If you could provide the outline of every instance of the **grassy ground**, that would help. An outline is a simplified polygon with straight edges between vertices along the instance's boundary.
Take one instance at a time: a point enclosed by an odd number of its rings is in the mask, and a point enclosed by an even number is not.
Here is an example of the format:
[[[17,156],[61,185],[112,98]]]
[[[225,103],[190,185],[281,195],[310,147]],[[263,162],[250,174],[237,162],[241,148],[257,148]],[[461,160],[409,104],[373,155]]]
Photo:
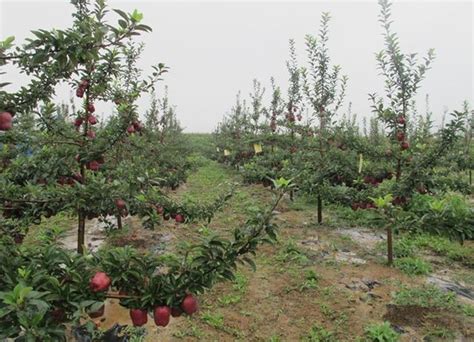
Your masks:
[[[473,307],[458,302],[456,298],[425,284],[427,274],[446,272],[469,286],[473,286],[472,262],[474,255],[472,246],[461,246],[443,239],[424,236],[416,238],[398,237],[396,247],[401,260],[393,269],[384,264],[383,241],[376,241],[373,245],[362,242],[352,235],[341,233],[340,229],[355,225],[352,230],[378,239],[384,234],[371,228],[365,228],[339,218],[339,208],[329,208],[325,212],[326,225],[316,225],[314,205],[302,198],[292,202],[286,198],[278,209],[276,221],[280,228],[278,244],[261,246],[256,259],[257,272],[242,267],[233,282],[220,283],[209,292],[199,297],[201,309],[195,316],[175,319],[165,329],[156,329],[151,321],[148,325],[148,341],[374,341],[396,341],[393,328],[400,330],[402,341],[420,341],[453,340],[461,335],[468,339],[474,339]],[[243,186],[236,172],[210,161],[193,173],[186,184],[175,193],[177,197],[206,201],[211,200],[223,189],[226,182],[237,183],[235,195],[209,225],[198,223],[180,225],[170,222],[152,232],[141,229],[138,221],[132,218],[126,222],[128,227],[118,240],[110,239],[110,244],[130,244],[143,249],[171,251],[183,241],[194,241],[214,232],[224,234],[245,221],[249,214],[268,203],[272,195],[270,190],[258,185]],[[116,323],[129,324],[128,313],[111,300],[106,309],[106,319],[100,322],[104,328]]]

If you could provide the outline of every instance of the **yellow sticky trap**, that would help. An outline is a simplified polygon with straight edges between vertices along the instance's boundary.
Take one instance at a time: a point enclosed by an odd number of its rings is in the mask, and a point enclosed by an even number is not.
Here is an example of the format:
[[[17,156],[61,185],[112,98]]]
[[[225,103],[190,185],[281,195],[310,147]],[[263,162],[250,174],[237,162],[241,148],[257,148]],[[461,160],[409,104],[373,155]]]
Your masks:
[[[359,165],[358,172],[360,175],[362,171],[363,161],[363,154],[359,154]]]
[[[226,149],[224,149],[224,156],[229,156],[230,155],[230,151]]]
[[[262,148],[261,144],[253,144],[254,149],[255,153],[255,154],[262,153]]]

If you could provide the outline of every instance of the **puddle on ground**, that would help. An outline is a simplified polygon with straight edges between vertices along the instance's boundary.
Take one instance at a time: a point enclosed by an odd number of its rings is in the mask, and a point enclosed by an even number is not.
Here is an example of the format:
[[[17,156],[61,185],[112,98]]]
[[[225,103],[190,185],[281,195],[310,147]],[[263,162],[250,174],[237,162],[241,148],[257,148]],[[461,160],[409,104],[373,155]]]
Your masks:
[[[366,229],[350,228],[346,228],[342,229],[337,229],[333,231],[336,233],[345,236],[349,236],[352,240],[356,242],[361,246],[367,249],[371,250],[375,248],[378,243],[385,241],[385,236],[382,230],[378,232],[373,230]]]
[[[339,250],[334,250],[334,246],[327,242],[322,242],[318,236],[312,236],[300,242],[301,245],[308,249],[312,251],[318,252],[319,256],[326,260],[334,260],[338,262],[348,263],[361,265],[366,263],[367,261],[357,256],[358,255],[354,252],[346,250],[337,251]]]
[[[446,275],[434,274],[427,278],[427,283],[435,286],[441,289],[441,290],[454,292],[459,300],[460,301],[466,304],[474,305],[474,289],[470,288],[464,284],[460,282],[455,281]]]
[[[97,219],[90,220],[86,220],[85,229],[85,244],[88,250],[92,252],[96,252],[106,239],[106,224],[103,222],[101,222]],[[67,231],[60,240],[60,242],[65,249],[70,250],[77,250],[77,225],[75,227]],[[117,224],[116,217],[111,216],[106,218],[108,221],[115,225]]]

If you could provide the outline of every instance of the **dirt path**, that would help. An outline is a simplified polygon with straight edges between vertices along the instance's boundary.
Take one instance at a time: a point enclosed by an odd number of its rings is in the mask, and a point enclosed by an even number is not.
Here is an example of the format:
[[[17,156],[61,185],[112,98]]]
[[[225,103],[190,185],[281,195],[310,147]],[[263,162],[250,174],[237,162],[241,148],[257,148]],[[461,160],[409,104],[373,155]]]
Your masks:
[[[156,329],[150,317],[147,341],[351,341],[360,338],[369,324],[392,320],[392,326],[402,334],[402,341],[422,341],[424,336],[436,330],[450,335],[449,341],[458,338],[474,338],[473,319],[441,311],[435,320],[419,312],[419,308],[404,309],[391,305],[393,294],[403,286],[411,287],[420,286],[425,283],[426,278],[409,276],[394,268],[386,267],[378,245],[385,239],[380,232],[365,228],[333,228],[316,225],[314,217],[315,210],[311,205],[295,210],[292,203],[287,198],[277,210],[276,222],[280,227],[278,244],[262,246],[256,258],[257,272],[241,267],[234,282],[219,283],[215,288],[200,297],[201,311],[194,316],[175,319],[164,329]],[[200,223],[181,225],[169,222],[155,231],[144,231],[137,220],[130,220],[127,233],[112,239],[111,243],[118,245],[129,244],[159,253],[172,248],[176,242],[184,239],[192,241],[212,231],[226,234],[234,227],[244,222],[249,213],[269,202],[271,193],[268,189],[254,185],[249,186],[239,185],[235,195],[228,205],[218,214],[209,226],[204,226]],[[223,180],[239,180],[234,172],[214,163],[210,164],[191,176],[187,184],[175,194],[179,197],[213,198]],[[103,328],[110,327],[113,323],[130,324],[128,313],[113,300],[107,303],[105,320],[99,321]]]

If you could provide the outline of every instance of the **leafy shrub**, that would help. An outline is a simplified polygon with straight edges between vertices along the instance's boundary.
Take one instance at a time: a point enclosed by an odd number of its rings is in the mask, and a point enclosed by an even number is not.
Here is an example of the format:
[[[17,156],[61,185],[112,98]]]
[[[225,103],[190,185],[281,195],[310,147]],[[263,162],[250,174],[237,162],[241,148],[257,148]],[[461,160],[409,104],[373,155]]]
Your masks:
[[[411,230],[421,232],[429,232],[438,235],[446,236],[451,239],[461,241],[474,238],[474,210],[463,196],[452,193],[447,193],[440,198],[428,195],[416,194],[412,199],[409,209],[411,214],[410,227]]]
[[[430,264],[418,258],[412,257],[401,257],[403,258],[396,259],[394,264],[396,268],[400,269],[403,272],[409,275],[425,275],[431,273],[432,269]]]
[[[389,322],[385,322],[381,324],[374,324],[367,327],[365,331],[366,342],[394,342],[399,341],[399,334],[394,331],[391,326]]]

